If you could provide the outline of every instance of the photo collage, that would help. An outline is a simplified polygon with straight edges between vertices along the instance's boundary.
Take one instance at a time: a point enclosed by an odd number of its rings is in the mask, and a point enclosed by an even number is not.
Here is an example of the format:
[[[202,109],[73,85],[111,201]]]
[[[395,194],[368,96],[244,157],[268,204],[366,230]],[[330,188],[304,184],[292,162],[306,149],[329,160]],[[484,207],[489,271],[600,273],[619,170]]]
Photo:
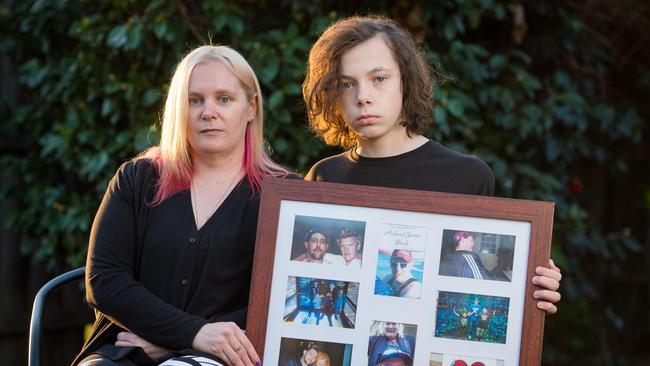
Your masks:
[[[395,223],[386,223],[385,218],[360,220],[321,215],[294,214],[292,218],[291,246],[287,257],[282,325],[290,330],[281,336],[277,358],[279,366],[307,365],[314,366],[346,366],[360,364],[371,366],[454,365],[485,365],[502,366],[508,363],[498,356],[508,341],[511,299],[509,287],[513,279],[516,235],[495,233],[473,227],[443,226],[436,230],[431,229],[433,225]]]

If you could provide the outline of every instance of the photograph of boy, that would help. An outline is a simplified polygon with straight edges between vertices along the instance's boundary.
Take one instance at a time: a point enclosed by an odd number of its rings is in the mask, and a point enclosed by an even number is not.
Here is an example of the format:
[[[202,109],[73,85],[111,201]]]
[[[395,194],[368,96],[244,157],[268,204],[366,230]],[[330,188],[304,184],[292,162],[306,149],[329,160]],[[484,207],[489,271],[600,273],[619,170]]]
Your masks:
[[[393,296],[416,299],[420,298],[422,286],[422,278],[424,263],[424,252],[401,249],[394,249],[392,250],[379,248],[376,277],[375,282],[375,295]]]
[[[363,239],[365,231],[365,222],[317,217],[296,215],[294,225],[294,230],[291,257],[293,261],[339,265],[360,268],[362,261]]]
[[[301,324],[345,328],[354,328],[358,294],[358,283],[331,280],[289,276],[285,302],[284,321]]]
[[[515,236],[485,233],[480,233],[458,230],[444,230],[443,234],[439,274],[441,275],[476,279],[506,281],[510,282],[512,278],[513,258],[514,254]]]
[[[377,366],[413,366],[413,359],[411,355],[407,353],[401,351],[398,349],[387,348],[380,356]]]
[[[417,326],[387,321],[374,321],[371,327],[370,332],[368,352],[368,366],[373,366],[382,365],[412,365],[415,349]]]
[[[436,313],[435,336],[437,337],[495,343],[506,343],[506,338],[509,304],[509,299],[504,297],[460,293],[440,291]]]
[[[349,366],[352,353],[352,345],[327,342],[287,338],[282,338],[280,348],[279,366]]]

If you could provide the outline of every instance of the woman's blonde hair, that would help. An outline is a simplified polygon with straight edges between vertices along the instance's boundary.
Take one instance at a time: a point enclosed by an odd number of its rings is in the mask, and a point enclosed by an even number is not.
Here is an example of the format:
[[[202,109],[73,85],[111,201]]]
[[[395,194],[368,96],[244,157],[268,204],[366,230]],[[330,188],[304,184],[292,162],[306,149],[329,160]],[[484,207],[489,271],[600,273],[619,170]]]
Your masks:
[[[265,144],[263,136],[263,98],[257,77],[249,64],[238,52],[227,46],[215,46],[207,45],[196,48],[188,53],[177,66],[172,78],[164,107],[160,145],[150,149],[142,155],[155,161],[159,171],[160,179],[152,204],[157,205],[173,194],[188,188],[192,177],[192,160],[187,135],[189,80],[192,72],[197,65],[212,62],[218,62],[226,66],[240,82],[249,100],[254,97],[257,108],[256,117],[246,126],[244,156],[242,163],[249,183],[254,192],[259,192],[262,176],[283,176],[287,174],[286,170],[271,160],[265,150]]]
[[[319,351],[316,358],[315,363],[317,366],[319,361],[324,361],[326,362],[326,366],[330,366],[330,359],[328,354],[323,352],[321,352]]]
[[[386,323],[394,323],[396,324],[395,329],[396,327],[398,336],[403,336],[404,334],[404,325],[401,323],[382,321],[376,321],[373,326],[374,329],[371,329],[371,334],[373,334],[379,336],[384,336],[384,330]]]

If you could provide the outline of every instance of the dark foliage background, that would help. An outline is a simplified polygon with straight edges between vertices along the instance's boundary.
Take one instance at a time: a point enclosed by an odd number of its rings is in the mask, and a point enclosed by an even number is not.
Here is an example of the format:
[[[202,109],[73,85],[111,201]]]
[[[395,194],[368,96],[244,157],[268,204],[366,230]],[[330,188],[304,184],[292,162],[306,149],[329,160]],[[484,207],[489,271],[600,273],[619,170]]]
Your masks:
[[[353,14],[381,13],[394,17],[416,34],[439,77],[434,122],[428,136],[453,148],[477,154],[491,166],[497,178],[499,196],[553,201],[557,203],[552,256],[563,270],[561,313],[548,319],[545,337],[544,363],[550,365],[627,365],[648,363],[647,341],[650,337],[649,268],[650,187],[648,134],[650,82],[650,4],[636,1],[537,1],[525,2],[498,0],[378,1],[162,1],[105,0],[91,1],[40,0],[36,1],[3,1],[0,7],[0,43],[3,77],[0,104],[0,164],[4,183],[0,188],[0,198],[16,202],[16,209],[4,214],[8,227],[19,232],[20,251],[36,266],[45,265],[54,273],[83,264],[89,226],[107,183],[119,164],[158,140],[157,123],[169,79],[179,58],[192,47],[209,42],[230,45],[241,51],[258,73],[266,101],[266,134],[276,160],[303,173],[322,156],[336,152],[312,136],[307,128],[300,90],[308,48],[330,21]]]

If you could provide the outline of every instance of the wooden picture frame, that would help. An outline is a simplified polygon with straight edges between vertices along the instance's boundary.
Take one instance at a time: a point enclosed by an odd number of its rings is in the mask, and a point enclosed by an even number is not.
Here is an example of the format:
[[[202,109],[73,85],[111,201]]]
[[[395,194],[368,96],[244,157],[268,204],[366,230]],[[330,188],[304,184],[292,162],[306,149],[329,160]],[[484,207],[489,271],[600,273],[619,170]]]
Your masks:
[[[372,343],[395,332],[412,346],[404,345],[414,365],[442,366],[455,358],[487,365],[540,365],[545,312],[538,309],[532,295],[536,287],[531,282],[535,267],[548,265],[552,231],[554,203],[329,183],[306,182],[297,180],[265,179],[263,184],[247,322],[247,335],[266,365],[283,365],[284,358],[308,356],[309,346],[328,354],[332,365],[365,365],[391,355]],[[339,238],[349,225],[356,233],[356,260],[347,261],[352,257]],[[404,284],[410,281],[420,289],[405,296]],[[470,238],[471,250],[459,250]],[[410,278],[405,281],[399,272],[406,269]],[[314,225],[325,233],[313,235]],[[318,259],[324,247],[328,254]]]

